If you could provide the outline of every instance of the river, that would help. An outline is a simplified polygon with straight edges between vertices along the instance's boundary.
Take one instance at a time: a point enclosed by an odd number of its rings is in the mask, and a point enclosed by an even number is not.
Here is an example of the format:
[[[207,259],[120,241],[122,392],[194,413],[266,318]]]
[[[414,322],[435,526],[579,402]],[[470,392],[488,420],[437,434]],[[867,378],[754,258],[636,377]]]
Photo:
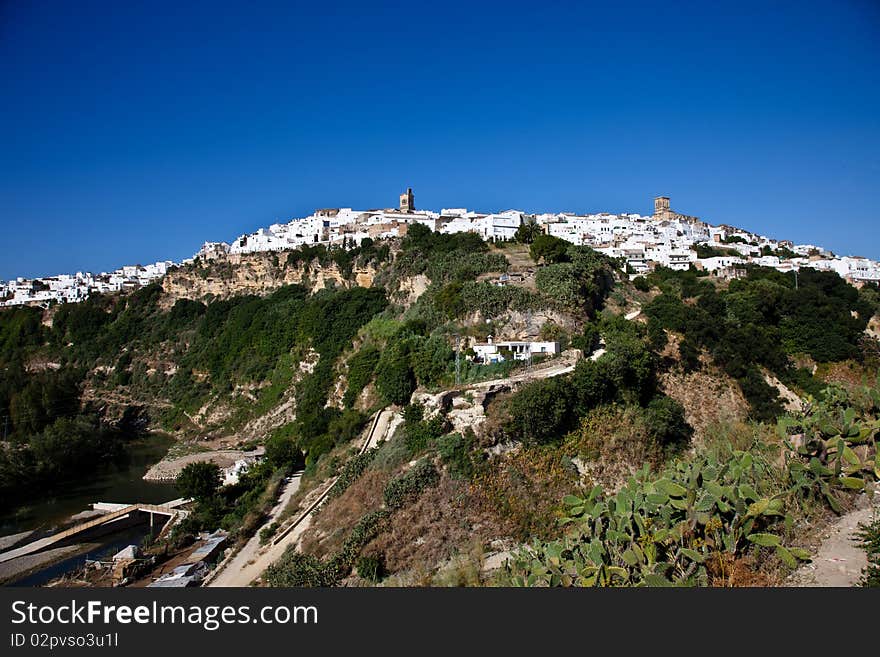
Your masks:
[[[95,502],[136,503],[162,503],[179,497],[173,483],[146,482],[142,478],[147,470],[164,456],[173,442],[169,437],[157,434],[127,442],[127,458],[117,463],[107,464],[79,480],[67,483],[36,498],[21,504],[0,516],[0,536],[36,529],[49,529],[65,521],[72,515],[91,509],[90,505]]]

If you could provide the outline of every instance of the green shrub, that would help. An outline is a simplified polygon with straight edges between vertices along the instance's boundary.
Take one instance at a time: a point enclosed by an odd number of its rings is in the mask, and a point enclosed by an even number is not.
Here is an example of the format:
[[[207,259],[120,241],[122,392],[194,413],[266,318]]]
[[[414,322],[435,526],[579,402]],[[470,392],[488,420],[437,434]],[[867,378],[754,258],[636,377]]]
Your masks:
[[[356,567],[359,576],[374,583],[378,583],[383,577],[385,572],[385,568],[383,560],[380,556],[363,556],[358,559]]]
[[[661,323],[652,317],[648,319],[647,328],[648,339],[651,349],[655,352],[659,352],[663,350],[668,343],[668,337]]]
[[[261,529],[259,533],[259,541],[261,545],[268,543],[278,530],[279,526],[278,522],[272,522],[271,524]]]
[[[567,258],[567,253],[570,243],[560,238],[544,234],[540,234],[533,239],[529,250],[531,258],[537,263],[544,262],[550,264],[564,262]]]
[[[500,287],[487,282],[478,282],[470,281],[462,284],[461,297],[464,306],[467,312],[479,311],[486,318],[496,317],[512,310],[519,311],[538,310],[547,306],[548,302],[536,294],[524,288],[510,286]]]
[[[592,292],[589,281],[583,276],[581,271],[574,265],[570,263],[560,263],[545,266],[539,269],[535,277],[535,283],[538,291],[551,299],[556,303],[565,307],[577,307],[583,304],[585,300]]]
[[[422,404],[412,404],[404,409],[404,441],[411,454],[417,454],[429,447],[432,443],[446,432],[449,423],[442,414],[437,414],[429,420],[423,420],[424,410]]]
[[[265,443],[265,457],[273,467],[280,468],[287,470],[301,465],[302,457],[301,451],[297,448],[295,440],[290,436],[276,430]]]
[[[455,479],[468,479],[473,475],[475,468],[471,453],[473,448],[473,438],[472,433],[464,436],[457,433],[443,436],[437,439],[438,452],[451,477]]]
[[[378,348],[372,345],[366,345],[348,360],[347,388],[343,398],[343,404],[350,409],[361,392],[370,382],[380,358],[380,352]]]
[[[528,384],[513,396],[510,405],[510,419],[511,431],[528,444],[541,444],[560,439],[570,428],[573,420],[568,383],[563,376],[535,381]]]
[[[391,509],[400,508],[417,498],[424,489],[437,484],[439,480],[439,475],[433,464],[427,459],[422,459],[407,471],[391,480],[386,486],[383,493],[383,498],[387,507]]]
[[[571,346],[581,350],[586,357],[591,354],[599,347],[600,341],[600,333],[596,324],[592,322],[587,322],[584,326],[583,330],[580,334],[573,337],[571,341]]]
[[[416,380],[409,361],[409,344],[405,342],[393,342],[381,355],[376,370],[376,388],[379,394],[385,402],[390,404],[405,405],[409,403],[410,398],[416,387]]]
[[[423,386],[431,386],[439,383],[444,375],[452,369],[454,361],[454,352],[445,336],[433,335],[431,337],[418,339],[410,356],[410,360],[413,372],[419,384]]]
[[[357,480],[375,458],[378,448],[373,448],[361,454],[354,456],[347,461],[339,475],[336,482],[326,497],[328,501],[338,497],[353,483]]]
[[[659,445],[665,448],[672,447],[681,447],[689,443],[693,433],[693,428],[685,421],[683,405],[668,396],[663,395],[655,398],[648,405],[645,412],[649,432]]]
[[[209,500],[215,496],[221,484],[221,471],[217,464],[207,461],[200,461],[186,465],[177,476],[176,483],[177,488],[183,496],[192,498],[200,503]]]
[[[264,576],[267,583],[274,587],[325,587],[332,586],[335,582],[331,577],[325,565],[317,558],[311,555],[306,555],[298,552],[292,548],[288,548],[279,560],[267,568]]]
[[[405,428],[399,427],[391,438],[378,446],[378,452],[371,466],[373,468],[388,471],[395,470],[397,467],[411,459],[413,455],[406,443],[405,438]]]
[[[481,274],[489,272],[504,272],[508,270],[509,264],[503,254],[497,253],[490,254],[482,253],[464,253],[457,251],[432,256],[427,265],[426,273],[432,282],[439,283],[450,281],[462,282],[474,279]]]

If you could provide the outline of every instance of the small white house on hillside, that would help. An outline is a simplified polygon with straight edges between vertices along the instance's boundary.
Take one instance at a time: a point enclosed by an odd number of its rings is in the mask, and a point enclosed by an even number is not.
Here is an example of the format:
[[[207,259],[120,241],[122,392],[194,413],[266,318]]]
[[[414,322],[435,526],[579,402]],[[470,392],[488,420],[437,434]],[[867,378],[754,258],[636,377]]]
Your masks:
[[[514,360],[528,360],[535,355],[554,355],[560,352],[559,342],[539,341],[510,341],[494,342],[492,336],[488,336],[487,343],[482,344],[478,343],[473,346],[475,354],[474,360],[483,363],[494,363],[506,361],[508,357]]]

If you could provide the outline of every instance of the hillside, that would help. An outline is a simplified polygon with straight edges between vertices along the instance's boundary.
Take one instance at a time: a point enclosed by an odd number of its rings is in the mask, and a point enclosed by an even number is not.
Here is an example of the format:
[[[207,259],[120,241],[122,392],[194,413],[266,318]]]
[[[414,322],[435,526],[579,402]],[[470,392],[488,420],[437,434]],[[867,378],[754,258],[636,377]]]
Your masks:
[[[170,457],[263,445],[267,457],[236,484],[200,500],[170,541],[179,545],[195,532],[223,527],[242,545],[253,535],[279,539],[279,558],[261,578],[267,585],[623,584],[708,584],[779,583],[794,563],[807,557],[804,530],[848,509],[877,476],[875,436],[879,409],[876,287],[856,289],[831,272],[803,271],[797,283],[773,270],[755,267],[735,281],[661,268],[631,282],[616,259],[545,236],[529,244],[488,244],[470,232],[444,236],[414,223],[404,239],[365,242],[353,250],[308,247],[292,251],[200,259],[131,294],[102,296],[50,309],[18,308],[0,311],[0,412],[7,420],[0,472],[0,493],[7,504],[41,487],[87,475],[91,464],[120,456],[132,434],[163,430],[178,439]],[[287,508],[269,516],[288,473],[305,468]],[[511,343],[558,344],[558,352],[514,360]],[[373,421],[384,408],[388,417],[379,436]],[[487,347],[504,360],[476,362]]]

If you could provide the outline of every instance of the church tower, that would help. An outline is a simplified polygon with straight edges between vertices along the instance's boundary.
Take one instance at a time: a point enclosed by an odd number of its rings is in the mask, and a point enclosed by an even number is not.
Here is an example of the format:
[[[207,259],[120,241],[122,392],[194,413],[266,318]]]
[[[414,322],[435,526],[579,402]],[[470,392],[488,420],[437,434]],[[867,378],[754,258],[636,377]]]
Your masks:
[[[408,213],[415,211],[414,202],[414,197],[413,192],[411,188],[407,188],[407,191],[403,194],[400,195],[400,211]]]
[[[659,197],[655,197],[654,202],[654,218],[660,220],[668,219],[670,212],[670,197],[661,196]]]

